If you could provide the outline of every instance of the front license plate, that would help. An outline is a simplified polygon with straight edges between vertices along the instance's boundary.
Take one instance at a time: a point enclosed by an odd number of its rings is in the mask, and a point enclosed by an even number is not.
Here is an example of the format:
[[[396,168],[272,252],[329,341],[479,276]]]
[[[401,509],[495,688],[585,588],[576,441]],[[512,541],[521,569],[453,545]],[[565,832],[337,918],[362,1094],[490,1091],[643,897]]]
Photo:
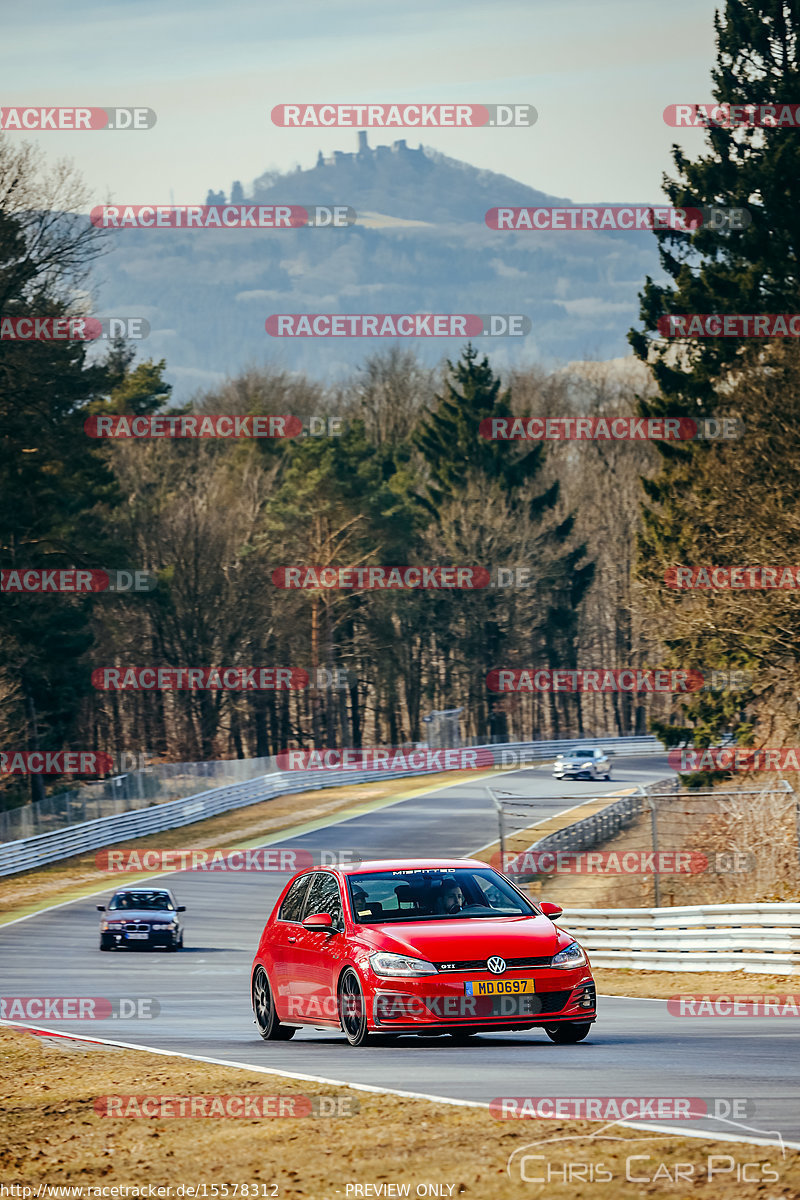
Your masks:
[[[465,983],[465,994],[475,996],[504,995],[517,995],[534,993],[535,989],[534,979],[508,979],[502,980],[469,981]]]
[[[149,936],[148,933],[134,932],[132,933],[126,933],[126,938],[130,940],[147,940]]]

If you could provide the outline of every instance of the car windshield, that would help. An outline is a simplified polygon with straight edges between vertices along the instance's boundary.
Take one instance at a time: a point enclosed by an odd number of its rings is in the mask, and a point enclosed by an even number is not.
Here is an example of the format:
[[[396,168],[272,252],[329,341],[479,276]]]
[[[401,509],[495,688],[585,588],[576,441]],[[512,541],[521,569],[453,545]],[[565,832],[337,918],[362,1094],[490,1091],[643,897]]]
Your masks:
[[[118,893],[110,900],[109,910],[124,910],[128,909],[147,910],[169,910],[174,911],[174,906],[168,892],[149,890],[142,891]]]
[[[488,867],[484,869],[452,868],[418,868],[349,875],[347,879],[354,921],[360,924],[378,924],[391,921],[431,921],[456,918],[470,918],[481,919],[535,914],[538,910],[526,900],[498,873]]]

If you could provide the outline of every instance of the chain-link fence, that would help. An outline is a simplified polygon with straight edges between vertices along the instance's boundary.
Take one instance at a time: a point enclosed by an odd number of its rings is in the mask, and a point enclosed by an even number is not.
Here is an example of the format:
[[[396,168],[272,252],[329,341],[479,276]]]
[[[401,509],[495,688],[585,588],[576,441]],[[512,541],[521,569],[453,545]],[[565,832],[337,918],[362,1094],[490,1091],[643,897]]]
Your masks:
[[[742,900],[769,902],[800,899],[800,809],[796,793],[787,781],[772,782],[759,789],[727,787],[710,791],[677,790],[677,781],[664,781],[624,796],[590,798],[565,817],[541,819],[543,799],[527,800],[491,789],[498,814],[503,870],[537,897],[569,907],[652,907],[735,902]],[[568,807],[567,797],[551,797],[553,811]]]
[[[197,763],[170,763],[158,764],[50,796],[39,802],[0,812],[0,842],[12,841],[45,833],[99,818],[128,812],[194,795],[204,790],[247,781],[278,770],[275,758],[220,760]]]

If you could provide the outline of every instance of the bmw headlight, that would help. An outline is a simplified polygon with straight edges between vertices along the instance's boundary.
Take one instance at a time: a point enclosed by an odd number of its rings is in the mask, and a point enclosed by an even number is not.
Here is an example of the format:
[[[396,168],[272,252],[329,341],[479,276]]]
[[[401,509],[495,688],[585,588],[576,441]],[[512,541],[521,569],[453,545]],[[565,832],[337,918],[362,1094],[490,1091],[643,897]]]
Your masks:
[[[430,975],[438,973],[437,969],[432,963],[412,957],[389,952],[378,952],[371,955],[369,961],[374,973],[381,976],[408,977],[414,977]]]
[[[572,968],[586,965],[587,961],[586,956],[583,950],[577,942],[578,941],[574,941],[557,954],[552,959],[551,966],[557,968]]]
[[[169,922],[171,923],[157,924],[153,924],[152,927],[153,930],[172,930],[175,926],[175,922]]]

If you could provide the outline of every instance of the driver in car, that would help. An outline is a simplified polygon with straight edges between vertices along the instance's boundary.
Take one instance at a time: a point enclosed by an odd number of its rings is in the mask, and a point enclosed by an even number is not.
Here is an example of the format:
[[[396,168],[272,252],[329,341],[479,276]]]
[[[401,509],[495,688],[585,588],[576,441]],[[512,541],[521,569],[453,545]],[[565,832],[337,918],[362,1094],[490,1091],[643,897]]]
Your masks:
[[[464,894],[461,888],[455,881],[445,882],[441,898],[441,906],[443,912],[453,914],[460,912],[464,905]]]

